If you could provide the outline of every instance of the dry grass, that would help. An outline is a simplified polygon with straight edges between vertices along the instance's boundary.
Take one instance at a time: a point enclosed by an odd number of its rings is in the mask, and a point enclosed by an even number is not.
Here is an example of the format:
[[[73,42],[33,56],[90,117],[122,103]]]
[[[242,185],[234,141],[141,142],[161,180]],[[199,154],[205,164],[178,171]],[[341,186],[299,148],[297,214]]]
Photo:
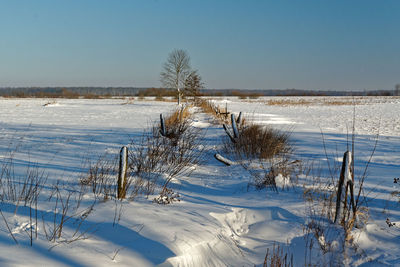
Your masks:
[[[196,105],[201,108],[203,112],[208,114],[213,115],[215,114],[215,109],[216,109],[214,104],[210,101],[209,100],[199,99],[199,101],[197,101]]]
[[[26,206],[37,200],[42,190],[45,186],[47,181],[47,175],[45,171],[33,163],[29,163],[26,169],[25,175],[17,175],[15,172],[14,155],[19,148],[15,148],[15,150],[10,152],[0,159],[0,201],[8,201],[16,203],[16,209],[22,202],[24,206]]]
[[[268,247],[267,252],[264,260],[263,267],[292,267],[294,266],[293,261],[293,254],[288,254],[286,251],[284,254],[283,247],[282,249],[278,243],[277,247],[274,243],[273,248],[270,252]]]
[[[297,167],[297,161],[291,161],[291,157],[293,150],[290,140],[290,133],[279,131],[266,126],[248,123],[244,118],[238,124],[238,128],[239,136],[233,140],[227,137],[223,141],[224,152],[230,154],[237,159],[240,164],[249,172],[253,179],[248,185],[254,185],[257,189],[270,188],[277,191],[276,181],[275,180],[277,176],[282,175],[285,179],[289,179],[292,175]]]
[[[229,151],[229,147],[233,148],[233,150],[240,158],[255,159],[253,158],[264,159],[270,159],[274,157],[290,153],[292,149],[289,142],[289,134],[284,132],[279,131],[266,126],[263,126],[255,124],[245,125],[247,124],[242,123],[239,130],[240,132],[240,136],[236,143],[229,142],[225,142],[225,146]]]
[[[198,99],[195,103],[196,106],[201,108],[201,110],[205,113],[210,115],[214,118],[217,123],[226,123],[229,121],[229,117],[226,109],[215,105],[214,103],[209,100],[202,99]]]
[[[88,173],[80,178],[80,185],[85,186],[89,187],[96,198],[106,200],[116,197],[115,176],[116,178],[117,159],[116,157],[112,158],[107,154],[99,157],[95,163],[88,162]]]
[[[171,114],[167,117],[165,119],[166,137],[171,140],[171,144],[176,144],[181,138],[184,133],[191,127],[191,123],[190,120],[192,115],[191,114],[187,105],[183,107],[176,110]],[[155,130],[160,129],[160,125],[158,123]]]
[[[303,99],[269,99],[271,100],[267,100],[266,103],[268,105],[280,106],[299,105],[311,105],[312,103],[312,101]]]
[[[347,248],[354,248],[357,253],[357,245],[354,241],[353,232],[354,228],[362,228],[368,220],[368,209],[365,203],[365,200],[363,187],[369,163],[370,163],[376,147],[378,138],[376,139],[373,150],[361,176],[358,176],[358,183],[355,183],[354,170],[354,153],[348,154],[351,159],[350,163],[344,164],[347,151],[343,157],[342,164],[335,160],[339,156],[328,157],[324,141],[324,148],[330,177],[321,178],[322,170],[315,171],[317,168],[310,166],[308,173],[304,173],[307,180],[313,182],[304,187],[304,196],[309,205],[309,222],[306,227],[306,231],[313,236],[323,253],[332,257],[330,263],[335,263],[342,262],[350,257],[351,251]],[[343,183],[344,174],[348,169],[352,177],[352,181]],[[347,145],[354,147],[354,124],[351,144]],[[333,164],[330,163],[333,157]],[[354,184],[354,189],[352,189],[352,184]],[[340,202],[341,206],[337,206]]]
[[[132,181],[133,189],[131,196],[135,196],[141,194],[148,196],[154,193],[159,188],[159,196],[156,200],[157,203],[169,204],[173,202],[173,198],[178,196],[169,187],[171,180],[178,175],[189,174],[192,170],[191,166],[197,163],[202,152],[200,144],[198,140],[200,132],[190,125],[190,113],[187,108],[183,108],[174,112],[165,120],[167,134],[164,138],[159,132],[160,127],[159,124],[155,125],[149,133],[144,133],[140,142],[133,142],[129,154],[129,161],[130,167],[134,174]]]
[[[165,119],[166,124],[167,128],[168,126],[172,127],[183,122],[184,121],[192,117],[188,106],[185,106],[181,108],[176,110],[170,115]]]
[[[153,102],[153,101],[162,102],[176,103],[177,101],[176,99],[172,97],[156,96],[149,96],[139,95],[135,98],[140,101]]]
[[[267,105],[276,106],[295,106],[299,105],[302,106],[323,105],[331,106],[354,105],[360,105],[365,104],[365,97],[347,97],[349,98],[343,97],[317,97],[313,98],[278,98],[270,99],[265,102]]]
[[[160,124],[156,123],[149,131],[144,132],[140,140],[132,141],[128,154],[129,156],[127,182],[124,194],[131,200],[142,194],[148,196],[158,191],[160,196],[156,201],[157,203],[168,204],[178,199],[179,195],[175,193],[168,187],[171,180],[178,175],[187,174],[191,172],[193,164],[196,164],[202,151],[202,149],[198,141],[200,131],[191,126],[191,114],[188,107],[183,107],[170,114],[165,120],[166,132],[166,136],[160,135]],[[115,178],[117,174],[117,158],[109,155],[103,155],[93,164],[89,163],[88,174],[80,179],[81,185],[88,187],[98,199],[106,200],[111,199],[116,199],[117,196],[115,182]]]

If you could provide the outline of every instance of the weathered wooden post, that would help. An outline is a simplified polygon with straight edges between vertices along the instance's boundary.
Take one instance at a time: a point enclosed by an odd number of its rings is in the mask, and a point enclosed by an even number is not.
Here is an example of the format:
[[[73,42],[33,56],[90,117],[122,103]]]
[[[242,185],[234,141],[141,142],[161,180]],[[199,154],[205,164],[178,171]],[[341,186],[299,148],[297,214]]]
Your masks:
[[[166,129],[164,119],[162,114],[160,114],[160,134],[165,137],[166,137]]]
[[[223,127],[226,133],[230,139],[233,143],[237,143],[237,141],[239,138],[239,132],[237,126],[237,119],[236,121],[235,116],[232,112],[231,117],[232,132],[230,131],[226,125],[227,124],[223,124]],[[241,112],[239,115],[240,119],[241,117]]]
[[[228,166],[229,166],[236,164],[232,161],[224,157],[217,153],[214,156],[217,160],[223,163]]]
[[[237,124],[240,124],[242,121],[242,112],[240,112],[236,121]]]
[[[225,124],[223,124],[223,128],[230,139],[233,143],[236,143],[237,142],[233,135],[230,131]]]
[[[351,168],[352,160],[352,155],[350,151],[346,151],[344,154],[343,159],[341,171],[339,181],[337,193],[336,205],[336,209],[334,223],[341,223],[345,217],[346,212],[350,207],[352,205],[354,215],[355,215],[356,209],[354,202],[354,185],[352,172]],[[347,208],[347,198],[349,188],[350,189],[351,199]]]
[[[127,147],[123,146],[120,151],[119,170],[118,177],[117,199],[124,199],[126,195],[127,174],[128,158],[128,151]]]
[[[231,117],[231,121],[233,133],[233,135],[235,139],[239,138],[239,134],[238,129],[236,123],[235,116],[232,112]]]

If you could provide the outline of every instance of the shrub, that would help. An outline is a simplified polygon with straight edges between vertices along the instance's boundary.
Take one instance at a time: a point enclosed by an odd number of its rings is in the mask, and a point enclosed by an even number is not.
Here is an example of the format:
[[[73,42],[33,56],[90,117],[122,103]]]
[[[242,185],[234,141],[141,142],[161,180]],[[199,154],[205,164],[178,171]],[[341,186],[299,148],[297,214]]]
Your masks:
[[[68,244],[80,240],[86,239],[88,234],[93,231],[92,227],[86,225],[87,218],[93,210],[96,200],[90,206],[83,205],[82,201],[85,193],[81,188],[77,190],[73,188],[70,185],[62,184],[58,181],[53,187],[53,189],[47,201],[55,203],[53,209],[43,213],[42,215],[43,229],[45,235],[47,239],[55,244],[52,248],[60,244]]]
[[[90,187],[92,192],[96,198],[103,198],[105,201],[113,197],[116,197],[116,193],[115,180],[116,174],[117,158],[112,158],[107,154],[106,154],[99,157],[97,161],[93,164],[89,163],[88,169],[88,173],[84,176],[80,178],[81,185]]]
[[[166,122],[167,136],[165,137],[159,133],[159,125],[154,126],[149,133],[144,133],[137,146],[133,141],[132,143],[129,155],[129,163],[135,177],[132,181],[134,191],[131,193],[133,197],[139,194],[144,194],[148,196],[154,193],[157,187],[161,187],[160,196],[170,196],[174,195],[168,188],[170,181],[176,176],[190,173],[192,170],[191,166],[197,163],[202,150],[198,140],[200,131],[190,126],[190,115],[185,109],[175,112],[165,120]],[[162,184],[158,183],[162,175],[164,179]]]
[[[225,142],[226,149],[232,151],[241,158],[254,159],[270,159],[276,156],[284,155],[290,153],[292,149],[289,143],[289,134],[271,128],[267,126],[262,126],[254,124],[248,125],[241,123],[239,128],[240,134],[240,138],[238,138],[236,143],[230,142]]]
[[[39,169],[37,165],[33,164],[29,164],[26,170],[25,175],[19,175],[15,174],[14,157],[14,153],[17,151],[13,151],[8,154],[10,155],[1,159],[0,164],[0,201],[8,201],[15,202],[17,207],[22,201],[25,206],[32,203],[32,201],[36,201],[46,183],[47,179],[47,175],[44,170]]]
[[[190,121],[191,115],[189,111],[188,107],[184,107],[180,109],[178,109],[165,119],[166,135],[166,137],[170,139],[173,144],[176,144],[182,136],[191,126],[191,122]],[[159,125],[157,127],[159,130]]]
[[[234,139],[234,143],[229,137],[224,139],[224,151],[235,156],[246,170],[248,170],[253,178],[252,185],[259,189],[270,187],[277,191],[275,177],[280,177],[286,181],[292,174],[296,165],[297,161],[291,162],[292,147],[289,138],[290,134],[273,129],[267,126],[263,126],[255,124],[247,124],[244,118],[239,124],[239,138]]]

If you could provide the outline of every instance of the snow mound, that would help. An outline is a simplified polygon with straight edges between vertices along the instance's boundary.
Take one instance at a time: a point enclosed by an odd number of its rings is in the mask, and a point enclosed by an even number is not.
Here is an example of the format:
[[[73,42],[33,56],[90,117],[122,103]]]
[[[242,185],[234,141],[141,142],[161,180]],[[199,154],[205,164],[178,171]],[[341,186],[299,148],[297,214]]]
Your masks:
[[[206,128],[210,127],[211,124],[207,122],[197,121],[193,121],[192,124],[192,126],[199,128]]]

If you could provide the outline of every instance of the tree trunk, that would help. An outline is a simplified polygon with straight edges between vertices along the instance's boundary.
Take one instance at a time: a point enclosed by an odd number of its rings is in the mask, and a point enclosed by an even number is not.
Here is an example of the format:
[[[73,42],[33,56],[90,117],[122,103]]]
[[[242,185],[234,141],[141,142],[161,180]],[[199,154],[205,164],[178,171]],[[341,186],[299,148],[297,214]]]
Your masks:
[[[178,105],[180,105],[181,101],[181,92],[179,87],[177,88],[178,94]]]

